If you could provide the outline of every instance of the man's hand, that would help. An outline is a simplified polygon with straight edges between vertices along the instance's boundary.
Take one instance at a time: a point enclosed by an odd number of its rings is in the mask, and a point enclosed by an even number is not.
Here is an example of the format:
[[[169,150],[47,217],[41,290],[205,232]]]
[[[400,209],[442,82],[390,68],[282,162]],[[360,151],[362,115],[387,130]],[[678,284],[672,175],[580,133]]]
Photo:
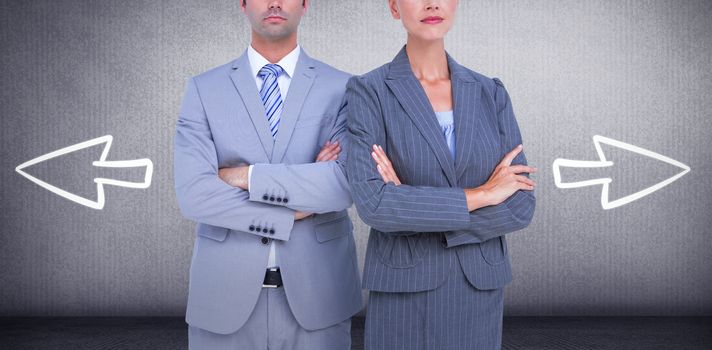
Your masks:
[[[295,213],[295,221],[301,220],[311,216],[313,215],[313,213],[297,211]]]
[[[244,190],[249,190],[248,173],[249,165],[243,165],[238,167],[228,168],[221,168],[218,173],[219,177],[225,182],[231,186],[240,188]]]
[[[397,186],[402,184],[401,183],[389,159],[380,145],[373,145],[373,151],[371,154],[375,162],[376,162],[379,173],[382,177],[383,181],[387,183],[392,182]]]
[[[321,149],[318,155],[317,154],[316,162],[325,162],[335,160],[337,160],[339,155],[341,151],[341,148],[338,141],[332,142],[329,139]]]

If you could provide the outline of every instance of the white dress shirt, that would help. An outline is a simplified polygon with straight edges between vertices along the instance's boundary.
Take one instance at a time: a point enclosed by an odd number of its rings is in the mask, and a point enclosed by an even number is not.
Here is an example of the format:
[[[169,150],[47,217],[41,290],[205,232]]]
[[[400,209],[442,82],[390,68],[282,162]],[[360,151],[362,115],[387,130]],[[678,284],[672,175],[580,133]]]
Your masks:
[[[277,64],[283,68],[283,73],[278,77],[277,81],[280,91],[282,101],[285,101],[292,77],[295,71],[300,52],[300,47],[298,44],[292,51],[281,59]],[[250,45],[247,50],[248,59],[250,64],[253,77],[257,86],[258,92],[263,85],[263,79],[258,76],[260,69],[266,65],[271,63],[259,53]],[[276,253],[274,240],[271,241],[270,248],[270,253],[267,268],[274,268],[278,267],[278,263]],[[249,191],[250,176],[254,165],[250,165],[248,171],[248,189]],[[264,118],[267,118],[265,112]],[[279,136],[279,128],[277,133]]]

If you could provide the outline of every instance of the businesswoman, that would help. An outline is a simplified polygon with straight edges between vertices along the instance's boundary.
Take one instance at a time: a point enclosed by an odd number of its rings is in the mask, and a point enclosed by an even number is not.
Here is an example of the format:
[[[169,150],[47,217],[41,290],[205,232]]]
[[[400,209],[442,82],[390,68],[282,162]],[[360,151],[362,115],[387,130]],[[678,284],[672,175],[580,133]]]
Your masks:
[[[348,122],[351,144],[348,150],[347,172],[354,202],[361,219],[371,227],[363,276],[363,287],[370,290],[366,321],[366,349],[496,349],[501,347],[503,288],[512,278],[505,234],[524,228],[530,223],[535,208],[534,183],[528,176],[537,169],[528,166],[521,146],[522,140],[508,93],[499,79],[491,79],[459,65],[444,49],[444,37],[453,24],[458,0],[389,0],[392,17],[401,21],[407,32],[407,43],[391,62],[362,76],[354,77],[347,83]]]

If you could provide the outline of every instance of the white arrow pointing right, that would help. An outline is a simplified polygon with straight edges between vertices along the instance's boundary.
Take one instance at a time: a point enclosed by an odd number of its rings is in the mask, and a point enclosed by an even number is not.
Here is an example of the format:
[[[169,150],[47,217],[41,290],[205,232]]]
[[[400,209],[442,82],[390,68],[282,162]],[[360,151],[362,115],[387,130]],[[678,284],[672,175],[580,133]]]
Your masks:
[[[598,161],[571,160],[560,158],[555,159],[553,163],[553,172],[555,183],[558,188],[574,188],[602,184],[601,204],[604,209],[612,209],[634,201],[652,193],[673,182],[681,177],[690,171],[690,167],[680,162],[660,154],[629,144],[598,135],[594,135],[593,140],[599,159]],[[561,179],[561,167],[582,168],[586,168],[609,167],[615,164],[611,161],[607,161],[601,146],[602,143],[636,153],[659,160],[683,169],[682,171],[671,177],[652,186],[613,201],[609,201],[609,185],[613,180],[610,178],[602,178],[590,180],[574,182],[563,182]]]

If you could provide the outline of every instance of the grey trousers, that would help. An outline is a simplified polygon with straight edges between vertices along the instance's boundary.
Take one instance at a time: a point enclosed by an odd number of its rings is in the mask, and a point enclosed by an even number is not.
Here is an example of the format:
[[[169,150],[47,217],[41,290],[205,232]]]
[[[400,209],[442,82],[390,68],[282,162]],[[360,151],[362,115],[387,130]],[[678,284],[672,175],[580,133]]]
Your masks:
[[[254,350],[350,350],[351,346],[350,330],[351,326],[350,318],[333,326],[318,330],[310,331],[303,328],[298,324],[289,307],[283,287],[277,288],[263,288],[255,308],[244,326],[234,333],[225,335],[214,333],[189,325],[189,350],[220,350],[225,349],[235,350],[239,349]]]
[[[408,293],[370,292],[365,325],[365,350],[436,350],[465,349],[488,350],[501,348],[501,342],[503,311],[503,288],[491,290],[478,290],[468,282],[459,264],[455,264],[449,273],[448,279],[440,286],[434,290]]]

